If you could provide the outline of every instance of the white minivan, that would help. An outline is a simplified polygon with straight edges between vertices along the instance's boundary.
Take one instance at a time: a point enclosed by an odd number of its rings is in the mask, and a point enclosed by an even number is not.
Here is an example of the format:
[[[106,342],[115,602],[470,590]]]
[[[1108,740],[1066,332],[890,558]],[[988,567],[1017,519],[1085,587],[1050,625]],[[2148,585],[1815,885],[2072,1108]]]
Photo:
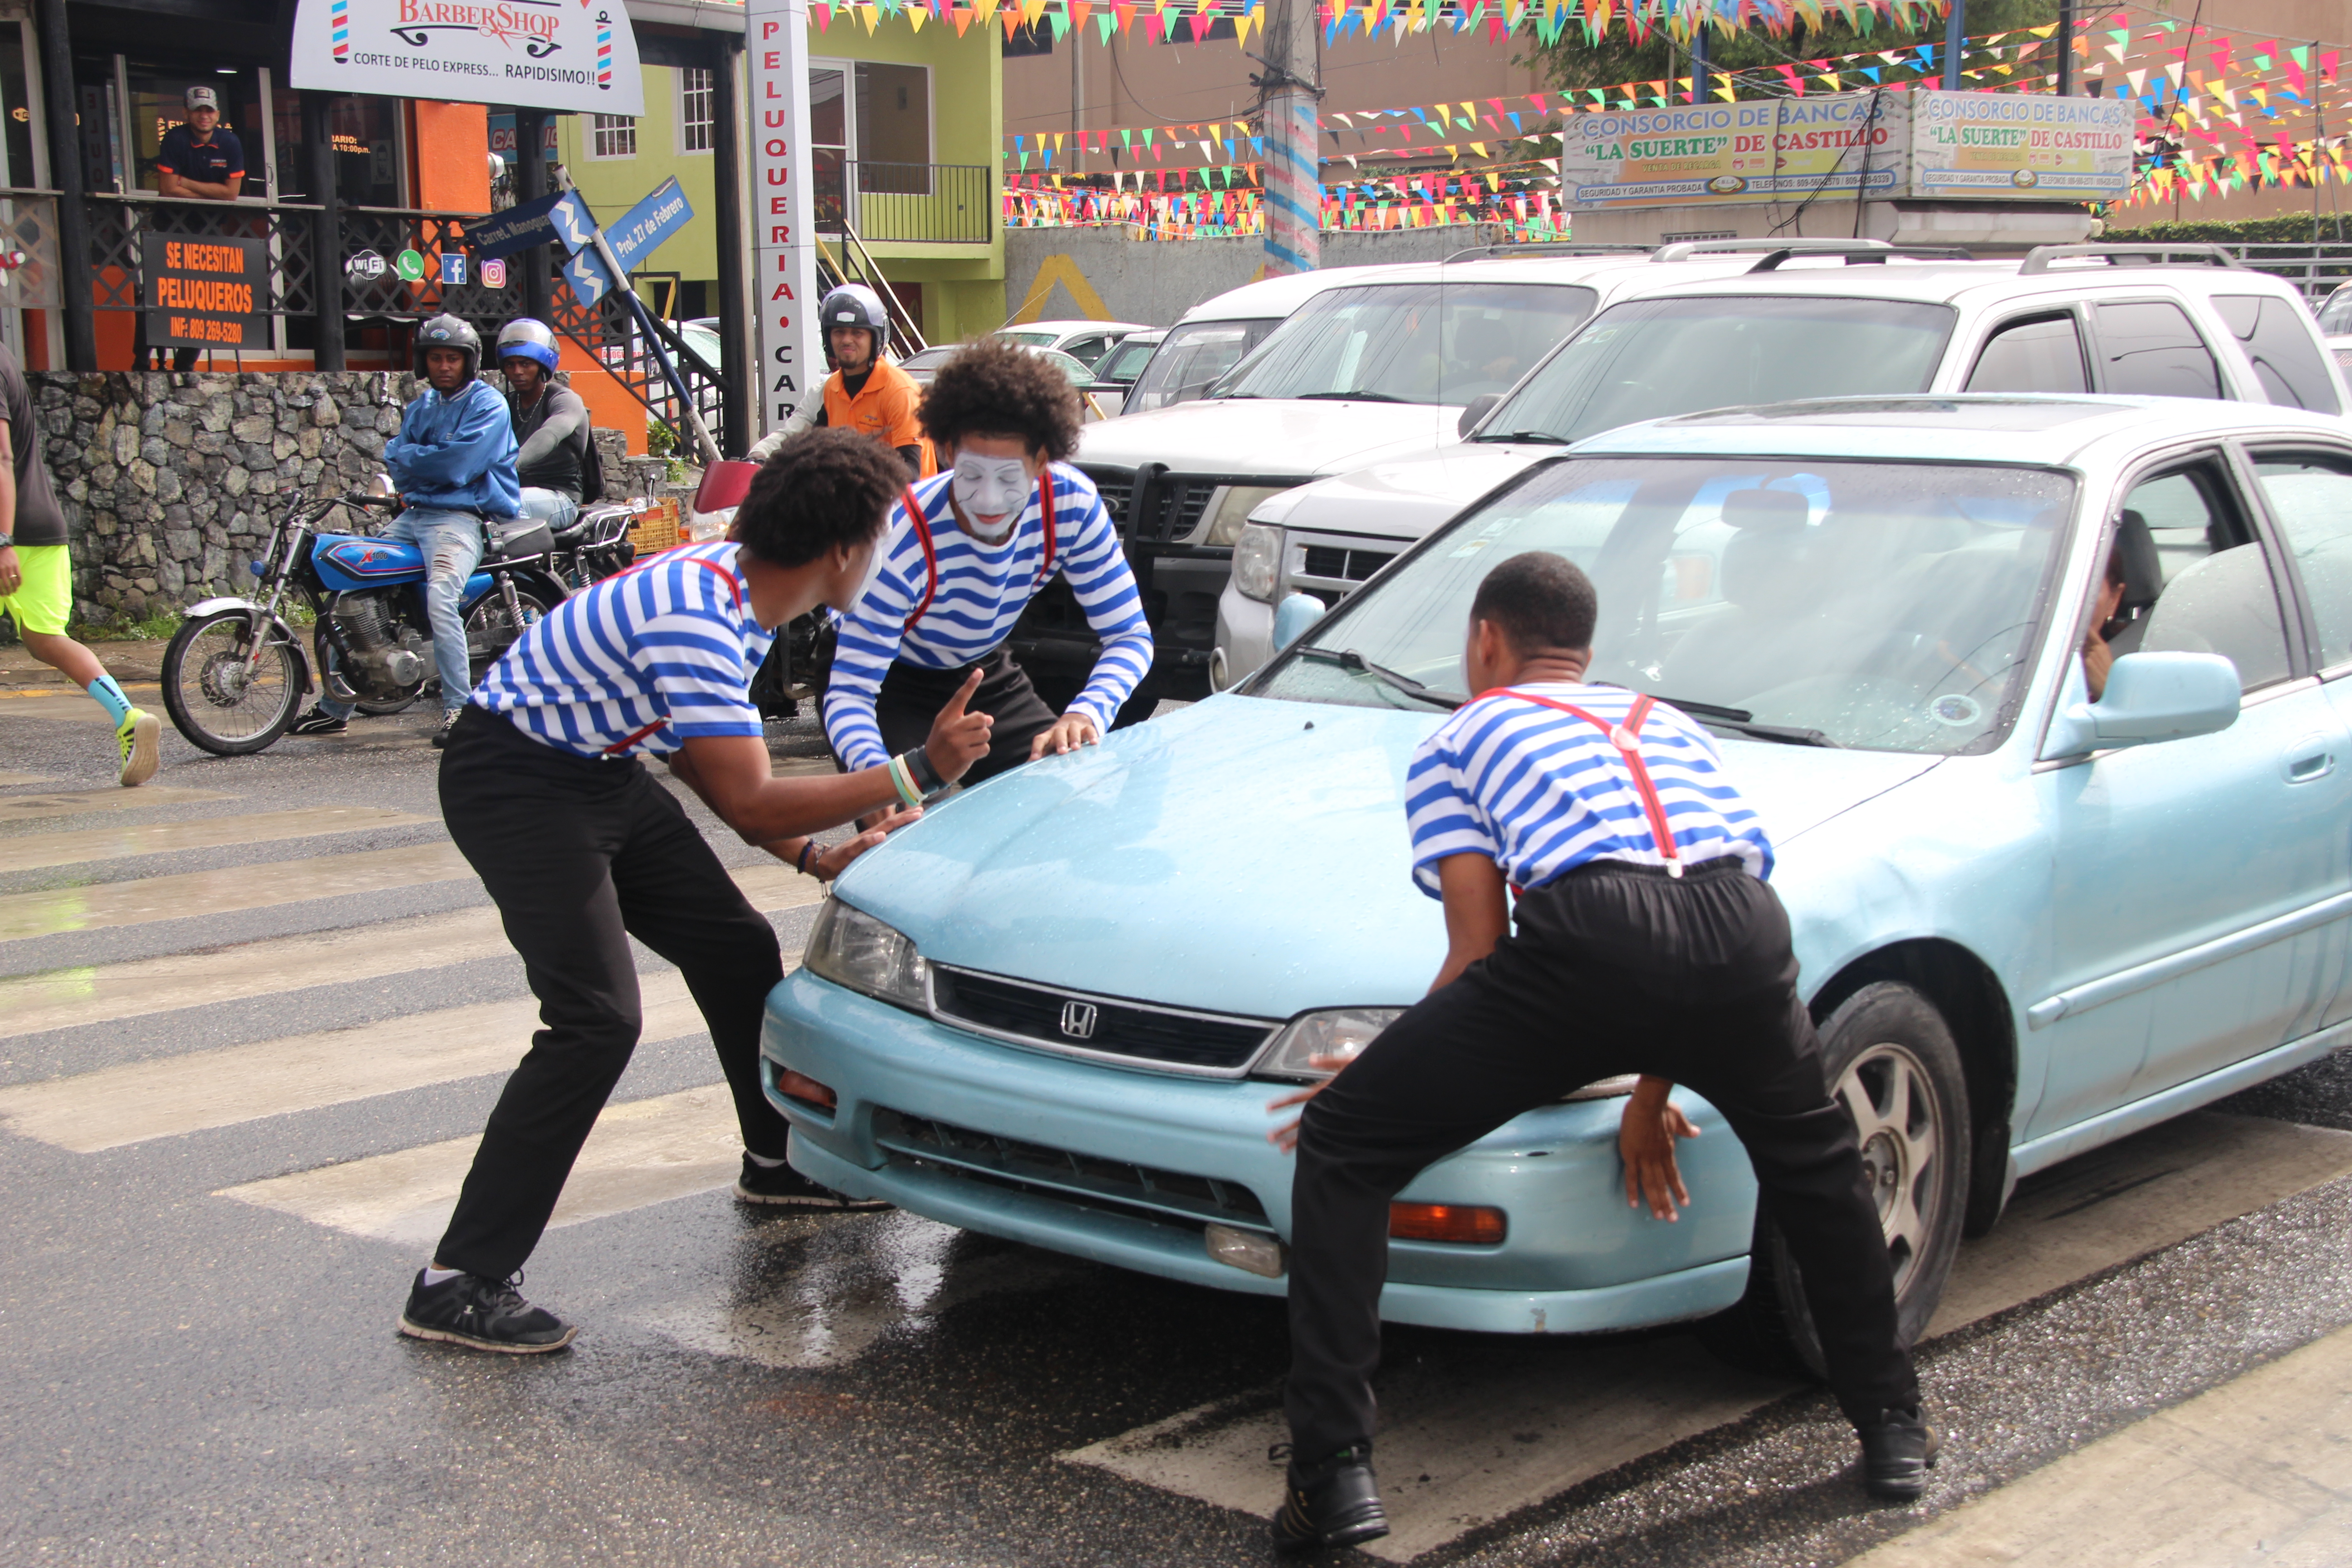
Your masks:
[[[1257,500],[1236,536],[1231,577],[1218,605],[1212,684],[1230,686],[1271,657],[1276,605],[1297,593],[1334,605],[1418,539],[1559,446],[1626,424],[1728,406],[1788,403],[1835,396],[1950,392],[2114,393],[2262,401],[2335,414],[2346,408],[2344,381],[2295,289],[2282,279],[2243,268],[2216,246],[2048,246],[2000,261],[1853,247],[1840,253],[1780,253],[1741,264],[1738,276],[1677,281],[1610,304],[1492,407],[1475,411],[1466,437],[1381,454],[1349,472]]]

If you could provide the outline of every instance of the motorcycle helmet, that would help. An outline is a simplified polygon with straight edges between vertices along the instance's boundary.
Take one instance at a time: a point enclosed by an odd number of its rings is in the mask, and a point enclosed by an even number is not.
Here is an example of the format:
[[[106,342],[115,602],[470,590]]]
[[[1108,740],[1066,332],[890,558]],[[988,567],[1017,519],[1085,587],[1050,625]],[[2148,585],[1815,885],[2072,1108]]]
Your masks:
[[[426,353],[435,348],[456,348],[466,356],[466,379],[470,381],[478,375],[481,368],[482,346],[478,334],[469,323],[455,315],[445,312],[424,322],[417,330],[415,342],[414,373],[420,379],[426,377]]]
[[[887,343],[889,328],[887,311],[878,295],[867,286],[852,283],[837,287],[824,296],[819,311],[821,323],[828,337],[831,330],[837,327],[865,328],[873,333],[877,357]]]
[[[499,331],[496,342],[496,360],[501,365],[509,358],[523,358],[536,363],[551,374],[558,367],[558,352],[554,332],[544,323],[532,318],[520,318],[508,323]]]

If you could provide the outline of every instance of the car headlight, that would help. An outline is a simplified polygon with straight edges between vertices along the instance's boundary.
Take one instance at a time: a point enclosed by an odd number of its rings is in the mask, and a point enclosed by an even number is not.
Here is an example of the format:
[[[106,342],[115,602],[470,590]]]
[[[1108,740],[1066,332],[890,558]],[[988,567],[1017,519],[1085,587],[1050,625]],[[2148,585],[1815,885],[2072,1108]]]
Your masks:
[[[1248,486],[1230,485],[1220,489],[1207,521],[1202,542],[1211,546],[1231,546],[1235,544],[1248,521],[1250,512],[1264,501],[1295,486]]]
[[[1334,1008],[1300,1016],[1286,1026],[1263,1058],[1253,1076],[1315,1083],[1331,1078],[1335,1069],[1314,1065],[1312,1058],[1333,1057],[1352,1059],[1403,1013],[1403,1008]]]
[[[919,1011],[927,1009],[925,964],[912,942],[900,931],[831,896],[823,905],[811,933],[803,961],[803,967],[824,979],[898,1005]]]
[[[1233,579],[1239,592],[1254,599],[1270,603],[1276,598],[1284,534],[1280,529],[1253,522],[1242,528],[1235,542],[1233,562]]]

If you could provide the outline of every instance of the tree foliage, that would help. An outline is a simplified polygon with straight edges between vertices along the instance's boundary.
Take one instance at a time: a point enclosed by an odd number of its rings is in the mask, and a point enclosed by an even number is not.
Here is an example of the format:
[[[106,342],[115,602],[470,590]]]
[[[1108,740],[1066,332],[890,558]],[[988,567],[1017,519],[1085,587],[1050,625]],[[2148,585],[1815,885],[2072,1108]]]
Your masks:
[[[1787,37],[1776,37],[1757,27],[1735,34],[1717,30],[1710,37],[1710,70],[1736,71],[1873,50],[1887,50],[1943,40],[1946,23],[1938,16],[1908,28],[1886,23],[1867,33],[1834,18],[1811,29],[1800,21]],[[1587,43],[1571,26],[1554,45],[1545,46],[1530,38],[1520,62],[1543,68],[1555,89],[1567,90],[1688,75],[1688,52],[1656,30],[1639,45],[1619,32],[1597,43]],[[1971,37],[2047,25],[2057,20],[2058,0],[1968,0],[1964,27]]]

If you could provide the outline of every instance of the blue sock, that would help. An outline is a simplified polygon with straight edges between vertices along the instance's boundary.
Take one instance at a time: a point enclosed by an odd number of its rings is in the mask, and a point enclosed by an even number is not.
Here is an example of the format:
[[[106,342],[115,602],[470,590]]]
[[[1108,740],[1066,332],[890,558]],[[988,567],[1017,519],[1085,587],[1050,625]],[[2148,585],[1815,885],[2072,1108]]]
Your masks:
[[[87,687],[88,694],[108,711],[111,721],[119,728],[131,710],[132,705],[115,679],[109,674],[102,674]]]

